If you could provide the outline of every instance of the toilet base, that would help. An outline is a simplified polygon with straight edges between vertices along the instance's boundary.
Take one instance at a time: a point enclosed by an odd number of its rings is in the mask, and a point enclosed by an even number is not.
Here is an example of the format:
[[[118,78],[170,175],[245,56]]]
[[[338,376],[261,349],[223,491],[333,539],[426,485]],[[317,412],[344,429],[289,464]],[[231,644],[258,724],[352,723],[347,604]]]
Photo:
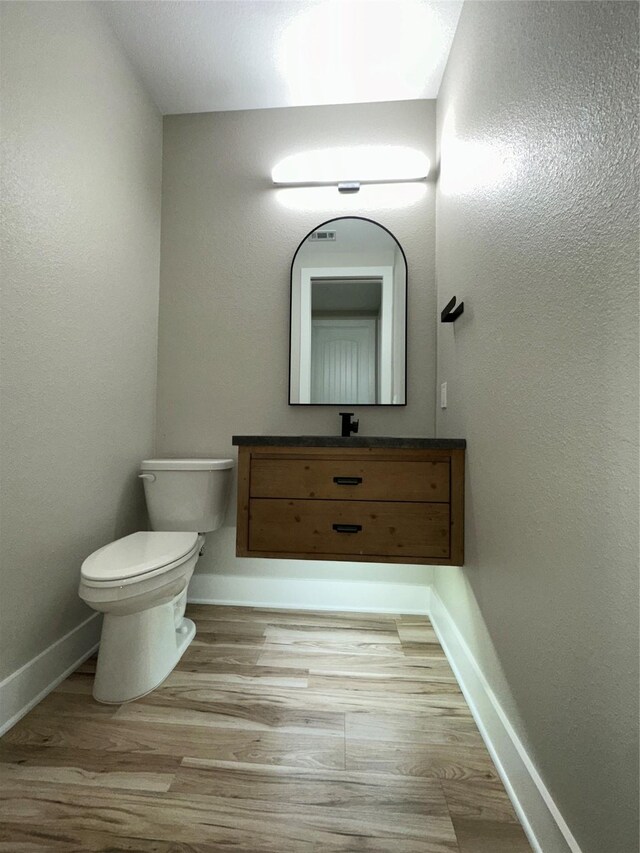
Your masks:
[[[105,612],[93,691],[94,698],[101,703],[120,704],[140,698],[158,687],[170,674],[194,638],[196,631],[193,621],[182,616],[185,607],[179,599],[186,596],[186,592],[173,600],[137,613],[118,615]]]

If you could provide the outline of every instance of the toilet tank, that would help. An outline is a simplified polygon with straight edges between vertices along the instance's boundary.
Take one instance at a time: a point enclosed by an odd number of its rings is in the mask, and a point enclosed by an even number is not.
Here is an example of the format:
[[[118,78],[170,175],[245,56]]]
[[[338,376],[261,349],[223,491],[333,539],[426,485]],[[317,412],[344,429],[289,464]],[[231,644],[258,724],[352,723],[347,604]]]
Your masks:
[[[203,533],[217,529],[222,525],[228,501],[234,463],[232,459],[151,459],[141,462],[139,477],[143,480],[147,507],[152,529],[159,531],[178,531]]]

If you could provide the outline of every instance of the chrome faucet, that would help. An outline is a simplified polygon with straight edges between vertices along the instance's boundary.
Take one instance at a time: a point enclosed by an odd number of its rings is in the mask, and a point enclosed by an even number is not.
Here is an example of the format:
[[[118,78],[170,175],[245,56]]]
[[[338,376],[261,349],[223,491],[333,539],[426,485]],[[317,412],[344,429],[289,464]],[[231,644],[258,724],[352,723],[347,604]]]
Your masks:
[[[342,437],[350,437],[350,433],[358,433],[359,420],[352,420],[354,412],[339,412],[342,421],[341,426],[341,433]]]

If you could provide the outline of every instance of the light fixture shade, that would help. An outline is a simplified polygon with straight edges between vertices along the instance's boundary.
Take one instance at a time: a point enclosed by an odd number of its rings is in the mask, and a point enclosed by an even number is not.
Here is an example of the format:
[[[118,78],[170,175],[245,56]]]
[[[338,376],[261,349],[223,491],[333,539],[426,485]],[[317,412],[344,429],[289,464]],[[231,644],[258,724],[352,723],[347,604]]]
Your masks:
[[[298,153],[287,157],[273,168],[272,177],[274,184],[300,186],[335,184],[347,182],[376,183],[413,181],[425,179],[429,173],[430,165],[429,158],[417,149],[401,146],[356,146],[347,147],[320,149]]]

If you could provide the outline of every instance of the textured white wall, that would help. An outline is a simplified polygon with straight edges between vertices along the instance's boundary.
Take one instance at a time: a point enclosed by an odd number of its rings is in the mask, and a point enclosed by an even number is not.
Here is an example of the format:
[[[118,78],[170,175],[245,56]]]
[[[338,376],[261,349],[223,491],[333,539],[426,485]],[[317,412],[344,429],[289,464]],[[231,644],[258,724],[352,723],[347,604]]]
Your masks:
[[[454,325],[439,327],[438,380],[448,382],[449,408],[438,416],[438,436],[466,436],[468,445],[466,568],[436,570],[436,587],[516,726],[584,853],[631,853],[638,850],[638,499],[638,232],[637,3],[568,3],[465,3],[438,103],[441,170],[438,194],[437,269],[439,304],[455,294],[466,301],[465,315]]]
[[[435,104],[432,100],[393,103],[230,112],[165,117],[158,399],[158,452],[177,455],[232,454],[232,434],[339,434],[338,407],[288,407],[289,269],[296,247],[314,226],[336,216],[352,214],[370,217],[391,230],[404,248],[408,264],[409,353],[408,404],[405,408],[358,408],[361,434],[431,436],[434,429],[435,339],[434,225],[435,185],[366,186],[355,196],[340,195],[335,188],[275,189],[270,182],[271,169],[284,157],[300,150],[339,145],[398,144],[416,147],[435,158]],[[286,576],[296,569],[290,564],[235,559],[235,495],[226,528],[210,537],[210,547],[198,564],[197,572]],[[344,580],[373,580],[374,569],[361,564],[340,564]],[[416,579],[416,569],[380,568],[376,577],[391,582]],[[305,566],[311,578],[333,578],[334,566],[316,563]],[[428,582],[431,570],[423,568],[419,577]]]
[[[92,550],[145,524],[142,491],[135,477],[138,460],[153,451],[160,232],[161,118],[130,69],[106,24],[90,3],[2,3],[2,397],[2,588],[0,596],[1,678],[15,670],[91,614],[77,596],[81,560]]]

